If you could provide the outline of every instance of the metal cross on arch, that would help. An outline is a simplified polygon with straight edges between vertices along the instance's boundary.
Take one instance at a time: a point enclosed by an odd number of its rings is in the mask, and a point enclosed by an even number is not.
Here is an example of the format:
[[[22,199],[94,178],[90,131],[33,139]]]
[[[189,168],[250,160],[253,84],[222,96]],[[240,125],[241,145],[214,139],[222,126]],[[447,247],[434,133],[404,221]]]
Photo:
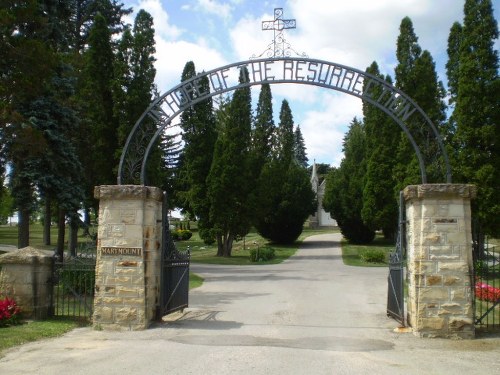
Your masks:
[[[296,19],[283,19],[283,8],[274,8],[274,20],[270,21],[262,21],[262,30],[266,31],[269,30],[273,30],[274,34],[273,45],[273,57],[283,57],[285,48],[284,46],[285,42],[283,35],[283,29],[296,29]]]

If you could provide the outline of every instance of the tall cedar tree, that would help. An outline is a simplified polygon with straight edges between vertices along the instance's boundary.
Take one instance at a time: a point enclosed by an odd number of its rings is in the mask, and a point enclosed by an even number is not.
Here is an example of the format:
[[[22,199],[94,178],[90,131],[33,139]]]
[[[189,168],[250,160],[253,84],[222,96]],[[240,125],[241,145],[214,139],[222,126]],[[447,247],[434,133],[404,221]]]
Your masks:
[[[85,69],[81,78],[82,83],[81,102],[86,116],[83,123],[84,134],[90,135],[84,139],[86,149],[81,149],[81,158],[85,161],[87,190],[88,195],[92,197],[92,191],[94,186],[110,184],[116,184],[116,168],[118,164],[118,121],[115,115],[115,105],[113,96],[114,72],[114,57],[111,39],[111,34],[105,18],[98,12],[89,34],[89,47],[85,54]]]
[[[457,99],[458,93],[459,66],[460,64],[460,46],[462,38],[462,25],[458,22],[456,22],[452,25],[448,39],[447,51],[448,55],[448,60],[446,64],[446,73],[448,80],[448,104],[451,113],[448,118],[448,127],[450,134],[445,140],[445,144],[455,176],[453,177],[457,178],[456,172],[458,169],[458,153],[459,147],[454,136],[457,126],[454,111]]]
[[[124,146],[125,141],[135,123],[150,104],[156,92],[156,86],[154,82],[156,71],[154,64],[156,60],[154,56],[156,52],[154,36],[155,32],[151,15],[143,10],[139,10],[135,19],[132,34],[128,28],[123,34],[118,47],[117,58],[115,64],[115,113],[120,122],[118,131],[120,148]]]
[[[215,147],[211,169],[207,180],[208,188],[208,195],[210,202],[210,220],[213,226],[213,232],[217,240],[218,248],[218,256],[230,257],[234,240],[247,234],[251,224],[252,210],[249,204],[249,197],[250,193],[249,184],[251,175],[249,161],[249,156],[252,114],[251,109],[251,92],[249,87],[240,87],[234,93],[230,106],[228,116],[225,123],[221,124]],[[245,83],[249,81],[248,71],[246,67],[240,69],[239,83]]]
[[[384,234],[388,238],[392,238],[397,225],[398,209],[397,202],[394,192],[395,181],[392,173],[396,163],[394,156],[394,145],[398,143],[402,132],[391,117],[369,103],[363,103],[363,111],[366,136],[366,155],[367,163],[366,178],[363,190],[363,197],[362,218],[365,224],[375,230],[382,229]],[[378,63],[374,62],[367,68],[366,72],[382,79],[384,78],[379,70]],[[385,79],[390,83],[390,76]]]
[[[307,168],[308,164],[308,160],[305,143],[299,124],[297,126],[294,133],[294,157],[300,167]]]
[[[350,125],[349,130],[344,138],[343,147],[344,157],[339,168],[334,168],[328,173],[323,204],[324,207],[337,222],[343,235],[349,242],[356,243],[369,243],[374,239],[375,231],[366,226],[363,221],[361,215],[363,203],[363,194],[364,180],[366,173],[366,135],[364,125],[355,118]]]
[[[212,99],[208,99],[186,109],[181,116],[181,125],[183,132],[184,147],[180,167],[183,192],[181,203],[184,209],[193,213],[198,222],[198,227],[201,238],[210,243],[213,239],[211,232],[212,225],[210,221],[210,206],[207,198],[208,190],[206,180],[209,174],[217,136]],[[195,65],[191,60],[185,66],[181,79],[183,81],[196,76]],[[205,92],[209,92],[208,80],[204,78],[200,84]],[[196,99],[193,91],[191,99]]]
[[[493,16],[492,3],[488,0],[466,0],[464,7],[464,19],[459,54],[458,84],[456,104],[454,115],[457,124],[456,141],[459,147],[459,169],[455,173],[461,181],[475,184],[478,188],[478,196],[475,202],[474,211],[485,233],[495,236],[500,235],[500,123],[500,81],[498,75],[498,52],[494,48],[494,42],[499,36],[497,22]]]
[[[154,81],[156,74],[154,64],[156,60],[154,56],[156,50],[154,37],[155,33],[152,15],[141,9],[137,14],[134,23],[133,29],[126,28],[118,45],[114,66],[113,96],[114,102],[114,114],[118,122],[118,151],[116,157],[120,157],[127,138],[133,126],[150,104],[157,91]],[[168,185],[167,178],[168,171],[163,161],[162,149],[165,145],[160,139],[153,149],[147,162],[147,172],[148,184],[161,187],[165,190]],[[141,127],[146,128],[155,128],[156,124],[151,118],[147,117],[142,120]],[[164,149],[168,153],[168,146]]]
[[[422,52],[410,18],[406,17],[402,20],[400,27],[400,34],[397,40],[397,49],[396,53],[398,64],[395,69],[396,86],[413,99],[427,114],[438,130],[448,132],[442,127],[445,116],[443,99],[445,94],[442,83],[437,80],[434,61],[428,51]],[[438,143],[430,141],[435,136],[426,124],[412,122],[410,117],[407,125],[419,148],[426,165],[428,182],[442,182],[439,165],[443,161],[435,157],[439,150],[432,148]],[[397,152],[398,162],[394,170],[397,182],[396,191],[403,189],[407,185],[421,182],[420,172],[415,152],[405,134],[401,132],[401,138]]]
[[[415,65],[422,52],[420,45],[418,43],[418,38],[415,33],[413,27],[413,23],[409,17],[405,17],[401,22],[400,27],[400,33],[397,39],[396,55],[398,63],[395,69],[395,86],[412,98],[418,88],[418,82],[415,76]],[[400,138],[398,143],[396,157],[398,162],[394,170],[395,177],[397,182],[396,191],[403,189],[407,185],[419,183],[421,182],[417,159],[415,156],[415,152],[405,134],[401,131]],[[417,133],[415,128],[419,125],[408,123],[409,130],[413,134]]]
[[[308,216],[314,212],[316,206],[315,195],[310,183],[307,169],[299,165],[295,157],[295,151],[293,115],[287,101],[283,100],[280,112],[280,121],[279,126],[276,130],[277,136],[275,156],[264,165],[258,182],[256,210],[256,228],[263,237],[277,243],[289,244],[294,242],[302,232],[303,226]]]
[[[266,83],[261,86],[258,102],[257,103],[254,126],[252,134],[252,167],[254,170],[254,177],[258,179],[262,168],[266,162],[270,159],[275,142],[274,137],[275,126],[273,116],[272,95],[270,85]]]

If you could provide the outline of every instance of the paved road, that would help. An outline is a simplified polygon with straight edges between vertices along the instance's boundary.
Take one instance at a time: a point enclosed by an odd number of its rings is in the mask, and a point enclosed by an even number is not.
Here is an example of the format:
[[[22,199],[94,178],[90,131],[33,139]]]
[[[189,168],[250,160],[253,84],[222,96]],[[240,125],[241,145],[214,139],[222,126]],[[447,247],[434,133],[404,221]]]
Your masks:
[[[100,332],[85,328],[75,330],[61,337],[25,345],[9,351],[0,361],[0,374],[165,374],[439,374],[469,374],[500,373],[500,339],[494,338],[466,341],[454,341],[434,339],[419,339],[410,334],[400,334],[393,331],[398,324],[385,316],[387,270],[383,268],[360,268],[344,266],[341,262],[338,233],[309,237],[296,255],[280,265],[235,267],[225,266],[193,265],[193,270],[205,277],[205,284],[191,293],[190,308],[181,316],[142,332]]]

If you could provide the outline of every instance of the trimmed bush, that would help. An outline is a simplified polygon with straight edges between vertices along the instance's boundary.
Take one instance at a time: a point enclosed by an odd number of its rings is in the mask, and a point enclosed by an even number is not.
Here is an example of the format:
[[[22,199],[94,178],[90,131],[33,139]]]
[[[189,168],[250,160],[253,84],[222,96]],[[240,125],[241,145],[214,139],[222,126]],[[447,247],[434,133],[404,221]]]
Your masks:
[[[363,261],[367,263],[384,263],[386,258],[385,252],[381,250],[373,249],[369,249],[361,252],[360,256],[362,260]]]
[[[184,241],[188,240],[192,237],[192,233],[190,230],[184,229],[178,229],[176,230],[171,230],[171,235],[173,240],[176,241]]]
[[[275,251],[273,248],[267,247],[260,247],[262,248],[252,249],[250,251],[250,260],[253,262],[269,261],[275,258]]]

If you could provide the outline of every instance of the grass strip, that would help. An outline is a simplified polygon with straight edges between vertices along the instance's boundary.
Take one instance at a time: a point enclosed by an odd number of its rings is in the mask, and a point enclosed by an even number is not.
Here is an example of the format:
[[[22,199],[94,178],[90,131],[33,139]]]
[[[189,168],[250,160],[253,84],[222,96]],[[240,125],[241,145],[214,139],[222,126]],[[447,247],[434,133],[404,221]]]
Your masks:
[[[0,356],[3,351],[12,347],[42,339],[60,336],[69,331],[82,325],[82,323],[75,320],[69,319],[54,318],[52,319],[41,321],[27,321],[22,324],[0,328]]]

